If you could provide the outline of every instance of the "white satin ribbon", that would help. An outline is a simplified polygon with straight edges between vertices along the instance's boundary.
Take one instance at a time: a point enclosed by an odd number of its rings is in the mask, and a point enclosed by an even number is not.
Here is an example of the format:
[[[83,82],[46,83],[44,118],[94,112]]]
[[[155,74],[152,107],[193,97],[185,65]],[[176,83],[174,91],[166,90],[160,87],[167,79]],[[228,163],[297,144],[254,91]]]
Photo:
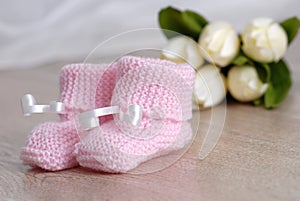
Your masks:
[[[139,125],[141,121],[142,115],[142,108],[138,105],[131,105],[127,107],[129,109],[125,112],[124,112],[117,106],[112,106],[101,108],[99,108],[85,112],[82,113],[78,115],[78,119],[84,130],[87,130],[100,126],[98,117],[114,114],[119,114],[120,121],[121,120],[130,123],[135,126]]]
[[[51,101],[49,105],[36,105],[36,101],[32,94],[25,94],[22,98],[21,100],[22,108],[24,116],[29,116],[34,113],[49,113],[64,114],[65,112],[65,110],[64,103],[55,101]]]

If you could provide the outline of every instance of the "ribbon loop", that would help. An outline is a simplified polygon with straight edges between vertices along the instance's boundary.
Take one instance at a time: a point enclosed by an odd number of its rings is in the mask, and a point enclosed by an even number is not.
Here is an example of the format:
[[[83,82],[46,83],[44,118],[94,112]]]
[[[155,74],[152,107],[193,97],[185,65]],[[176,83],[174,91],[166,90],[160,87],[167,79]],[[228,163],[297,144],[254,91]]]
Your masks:
[[[112,114],[118,114],[119,112],[119,117],[122,121],[130,123],[135,126],[139,125],[142,117],[142,108],[138,105],[130,105],[127,110],[128,111],[124,112],[117,106],[112,106],[101,108],[99,108],[85,112],[82,113],[78,115],[78,119],[84,130],[88,130],[100,126],[99,123],[98,117],[104,116]]]
[[[78,119],[84,130],[88,130],[99,126],[99,122],[98,117],[107,115],[119,113],[119,107],[117,106],[111,106],[109,107],[99,108],[85,112],[82,113],[78,115]]]
[[[24,116],[29,116],[34,113],[49,113],[64,114],[65,112],[65,107],[64,103],[55,101],[51,101],[49,105],[37,105],[34,96],[30,94],[25,94],[22,98],[21,100],[22,108]]]

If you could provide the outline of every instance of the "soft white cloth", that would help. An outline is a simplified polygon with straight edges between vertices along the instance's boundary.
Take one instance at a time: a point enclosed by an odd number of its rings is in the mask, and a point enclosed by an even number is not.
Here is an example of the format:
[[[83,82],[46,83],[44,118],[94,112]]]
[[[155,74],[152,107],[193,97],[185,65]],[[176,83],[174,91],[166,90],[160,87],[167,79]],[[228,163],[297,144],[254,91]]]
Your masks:
[[[188,1],[172,0],[153,1],[113,0],[115,1],[104,0],[100,1],[96,0],[29,0],[25,1],[11,0],[9,1],[0,1],[0,69],[37,67],[45,63],[61,60],[68,61],[82,61],[88,54],[93,49],[101,42],[108,38],[125,31],[141,28],[153,28],[158,27],[157,13],[160,9],[169,5],[183,9],[187,8],[198,11],[211,20],[226,20],[231,23],[239,30],[252,18],[260,16],[266,16],[271,17],[277,20],[281,20],[294,15],[300,16],[300,4],[298,0],[274,0],[270,1],[252,0],[236,0],[228,1],[220,0],[206,1],[192,0]],[[125,49],[133,43],[127,42],[106,49],[104,54],[112,55],[121,48]],[[157,36],[150,41],[153,44],[158,44],[163,40]],[[148,41],[144,41],[147,48]]]

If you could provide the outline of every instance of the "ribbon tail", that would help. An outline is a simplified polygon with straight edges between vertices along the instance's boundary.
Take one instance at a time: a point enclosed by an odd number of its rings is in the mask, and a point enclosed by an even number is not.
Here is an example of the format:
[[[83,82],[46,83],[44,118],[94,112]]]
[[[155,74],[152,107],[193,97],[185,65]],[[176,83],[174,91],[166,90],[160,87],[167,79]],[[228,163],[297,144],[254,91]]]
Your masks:
[[[64,114],[65,112],[65,110],[64,103],[55,101],[51,101],[49,105],[37,105],[34,96],[30,94],[25,94],[21,99],[21,103],[22,109],[24,116],[29,116],[34,113],[49,113]]]

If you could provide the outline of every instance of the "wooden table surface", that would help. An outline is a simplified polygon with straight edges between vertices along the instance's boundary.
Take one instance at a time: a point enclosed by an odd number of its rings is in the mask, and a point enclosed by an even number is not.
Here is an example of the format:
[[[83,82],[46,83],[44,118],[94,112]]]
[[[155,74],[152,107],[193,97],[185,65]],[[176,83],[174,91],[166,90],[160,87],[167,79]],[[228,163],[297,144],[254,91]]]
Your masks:
[[[58,79],[57,75],[63,62],[53,64],[34,69],[24,70],[0,71],[0,90],[1,94],[0,105],[1,112],[0,131],[0,200],[213,200],[250,200],[300,200],[300,65],[300,37],[298,37],[289,49],[286,58],[291,68],[294,82],[291,92],[281,107],[275,110],[266,110],[260,107],[254,107],[250,104],[229,103],[227,107],[227,115],[222,137],[214,150],[203,162],[197,159],[201,135],[208,129],[209,110],[202,111],[199,133],[195,142],[186,154],[168,168],[149,174],[107,174],[91,171],[80,167],[58,172],[48,172],[23,165],[19,158],[19,153],[31,128],[37,124],[55,118],[54,115],[35,115],[31,117],[22,117],[20,105],[20,97],[27,92],[32,92],[42,104],[58,97]]]

